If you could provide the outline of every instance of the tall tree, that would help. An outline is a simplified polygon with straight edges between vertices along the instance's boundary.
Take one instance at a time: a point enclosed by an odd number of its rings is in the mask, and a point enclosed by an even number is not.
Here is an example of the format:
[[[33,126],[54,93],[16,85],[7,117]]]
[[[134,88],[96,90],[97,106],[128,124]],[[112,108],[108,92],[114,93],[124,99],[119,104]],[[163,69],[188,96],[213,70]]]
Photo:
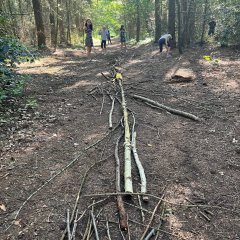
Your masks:
[[[182,30],[181,15],[181,9],[180,0],[176,0],[177,8],[178,24],[178,49],[180,54],[182,54],[183,53],[182,48],[183,47],[182,44]]]
[[[159,42],[158,41],[161,35],[161,23],[160,8],[161,0],[155,0],[155,42]]]
[[[136,5],[137,9],[137,17],[136,21],[137,19],[136,24],[136,42],[139,42],[140,38],[140,33],[141,27],[140,23],[141,25],[140,18],[140,2],[141,1],[137,0],[137,7]]]
[[[202,28],[201,38],[200,43],[203,44],[204,40],[205,29],[206,27],[207,16],[208,4],[208,0],[205,0],[204,9],[203,17]]]
[[[176,20],[175,7],[175,0],[168,0],[168,33],[170,33],[172,35],[173,39],[174,46],[176,45],[176,41],[175,30],[176,32],[175,25]]]
[[[36,29],[37,31],[38,47],[41,48],[44,46],[46,46],[46,39],[44,31],[44,27],[42,15],[42,12],[40,0],[32,0],[33,7],[35,20]]]

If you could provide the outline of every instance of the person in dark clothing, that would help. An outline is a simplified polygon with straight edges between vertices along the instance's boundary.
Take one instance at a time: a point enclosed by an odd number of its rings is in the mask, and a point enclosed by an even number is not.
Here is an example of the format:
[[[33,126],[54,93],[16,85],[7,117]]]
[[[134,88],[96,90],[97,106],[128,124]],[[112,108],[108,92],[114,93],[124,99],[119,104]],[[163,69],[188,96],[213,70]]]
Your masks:
[[[86,37],[85,42],[87,50],[87,57],[90,57],[91,51],[92,51],[93,43],[92,35],[93,27],[92,23],[90,19],[87,19],[85,25],[85,29]]]
[[[214,35],[215,32],[216,22],[213,20],[208,23],[209,27],[208,35],[210,35],[208,36]]]
[[[108,34],[107,36],[108,44],[112,44],[111,41],[111,37],[109,28],[108,30],[107,28]]]

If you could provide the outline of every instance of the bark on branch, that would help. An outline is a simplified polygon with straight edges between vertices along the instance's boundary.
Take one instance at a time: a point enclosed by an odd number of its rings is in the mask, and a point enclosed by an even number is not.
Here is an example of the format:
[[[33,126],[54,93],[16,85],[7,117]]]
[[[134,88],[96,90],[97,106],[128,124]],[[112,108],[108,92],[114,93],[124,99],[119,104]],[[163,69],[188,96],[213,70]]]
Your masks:
[[[179,110],[166,106],[155,101],[138,95],[132,95],[133,98],[142,100],[143,101],[159,107],[166,110],[171,113],[183,116],[184,117],[191,119],[195,121],[200,121],[202,120],[198,117],[190,113],[189,113]]]

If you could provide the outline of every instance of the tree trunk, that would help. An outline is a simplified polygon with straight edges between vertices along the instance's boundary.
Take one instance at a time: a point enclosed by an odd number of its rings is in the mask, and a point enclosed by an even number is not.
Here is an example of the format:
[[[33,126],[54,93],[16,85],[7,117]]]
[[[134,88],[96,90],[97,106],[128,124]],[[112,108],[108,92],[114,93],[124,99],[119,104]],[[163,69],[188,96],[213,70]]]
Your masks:
[[[71,27],[70,18],[70,5],[71,7],[70,3],[71,4],[70,0],[67,0],[66,2],[67,18],[67,43],[71,44],[71,30],[70,25]]]
[[[208,4],[208,0],[205,0],[204,11],[203,20],[202,27],[202,31],[200,43],[203,44],[204,40],[204,37],[206,25],[206,17]]]
[[[64,10],[63,4],[64,6],[64,0],[60,0],[60,4],[59,15],[60,15],[58,19],[59,30],[60,38],[60,44],[66,44],[67,40],[66,42],[66,39],[64,24],[64,12],[63,8]]]
[[[140,21],[140,5],[139,0],[137,0],[137,14],[136,29],[136,42],[139,42],[140,40],[140,26],[141,28]]]
[[[56,40],[55,37],[55,33],[56,35],[55,30],[55,19],[54,12],[51,10],[49,17],[50,23],[50,28],[51,42],[51,46],[55,46],[56,45],[55,40]]]
[[[41,48],[45,46],[46,46],[46,39],[44,31],[44,27],[42,15],[42,12],[40,0],[32,0],[33,7],[35,20],[36,28],[37,31],[38,47]]]
[[[161,23],[160,8],[160,0],[155,0],[155,42],[159,42],[158,41],[161,35]]]
[[[179,1],[181,0],[176,0],[177,5],[178,25],[178,49],[180,54],[182,54],[183,53],[182,48],[182,32],[181,28],[182,30],[181,25],[181,6]]]
[[[175,0],[168,0],[168,12],[169,10],[168,15],[168,33],[172,35],[173,39],[173,46],[176,47],[176,41],[175,30],[176,32],[175,25],[176,20],[175,9],[176,9],[175,4]]]

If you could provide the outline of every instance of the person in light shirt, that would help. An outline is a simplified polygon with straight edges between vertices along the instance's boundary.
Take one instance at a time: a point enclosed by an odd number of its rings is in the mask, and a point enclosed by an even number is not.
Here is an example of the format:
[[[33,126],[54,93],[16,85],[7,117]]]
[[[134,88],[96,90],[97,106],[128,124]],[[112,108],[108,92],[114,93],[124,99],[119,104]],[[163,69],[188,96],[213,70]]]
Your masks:
[[[171,35],[172,34],[165,34],[161,36],[158,42],[159,43],[160,53],[163,51],[163,45],[165,45],[167,52],[167,56],[169,56],[169,53],[171,49],[171,40],[173,39]]]

